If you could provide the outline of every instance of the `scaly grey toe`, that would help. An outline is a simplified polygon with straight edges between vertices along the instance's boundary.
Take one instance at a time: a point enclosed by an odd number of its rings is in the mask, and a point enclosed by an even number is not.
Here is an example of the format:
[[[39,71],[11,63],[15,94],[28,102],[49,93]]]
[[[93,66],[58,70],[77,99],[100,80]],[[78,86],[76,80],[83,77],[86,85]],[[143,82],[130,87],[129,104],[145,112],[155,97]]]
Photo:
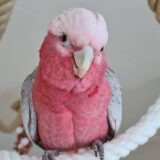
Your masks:
[[[97,153],[99,153],[100,159],[100,160],[104,160],[104,149],[103,144],[100,140],[96,140],[92,143],[91,148],[92,149],[93,149],[95,153],[96,158],[97,157]]]
[[[42,157],[42,160],[55,160],[55,157],[59,155],[59,152],[56,150],[48,150],[46,151],[45,151]]]

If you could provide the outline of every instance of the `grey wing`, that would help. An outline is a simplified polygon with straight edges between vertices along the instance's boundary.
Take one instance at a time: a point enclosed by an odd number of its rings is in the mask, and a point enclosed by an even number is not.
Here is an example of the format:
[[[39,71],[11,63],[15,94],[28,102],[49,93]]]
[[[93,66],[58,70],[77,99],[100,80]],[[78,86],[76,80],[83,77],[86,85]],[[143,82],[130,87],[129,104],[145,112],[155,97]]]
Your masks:
[[[111,85],[112,97],[110,104],[108,108],[108,117],[107,117],[109,124],[111,128],[115,135],[117,133],[120,127],[122,118],[122,98],[121,87],[118,79],[113,71],[109,68],[108,68],[106,77],[110,84]]]
[[[35,69],[25,80],[22,86],[20,102],[21,106],[22,120],[23,120],[24,128],[26,132],[26,133],[30,139],[38,145],[42,147],[37,131],[37,115],[36,115],[32,101],[32,87],[34,80],[37,69]]]

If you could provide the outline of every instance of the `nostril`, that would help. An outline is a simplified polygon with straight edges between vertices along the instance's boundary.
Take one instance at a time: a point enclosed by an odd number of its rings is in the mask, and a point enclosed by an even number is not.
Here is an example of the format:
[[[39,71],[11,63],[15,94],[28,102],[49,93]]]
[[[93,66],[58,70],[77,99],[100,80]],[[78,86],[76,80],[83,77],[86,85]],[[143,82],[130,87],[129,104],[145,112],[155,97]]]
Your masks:
[[[79,77],[79,76],[74,74],[74,76],[77,80]]]
[[[75,53],[76,52],[81,50],[85,47],[81,46],[77,46],[75,47],[74,48]]]

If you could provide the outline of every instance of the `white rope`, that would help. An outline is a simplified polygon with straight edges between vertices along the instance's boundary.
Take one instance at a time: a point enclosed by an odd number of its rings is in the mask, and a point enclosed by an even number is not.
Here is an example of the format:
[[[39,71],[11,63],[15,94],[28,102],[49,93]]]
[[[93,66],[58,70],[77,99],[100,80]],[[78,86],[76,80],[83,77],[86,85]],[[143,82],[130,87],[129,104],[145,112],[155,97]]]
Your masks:
[[[144,115],[138,123],[134,126],[129,129],[123,134],[120,135],[113,140],[109,142],[104,144],[105,152],[105,160],[118,160],[123,157],[126,157],[132,151],[136,149],[139,145],[143,145],[144,144],[153,136],[154,136],[160,126],[160,99],[158,100],[157,100],[155,104],[151,106],[146,115]],[[96,160],[100,159],[95,157],[93,152],[89,149],[80,149],[78,153],[77,154],[73,153],[63,153],[55,159],[58,160]],[[39,158],[34,157],[20,156],[19,154],[15,152],[1,151],[0,154],[0,160],[38,160]]]
[[[0,160],[39,160],[42,158],[38,158],[34,156],[30,156],[24,155],[22,156],[18,154],[18,153],[14,151],[9,151],[11,152],[7,151],[1,151],[0,154]]]

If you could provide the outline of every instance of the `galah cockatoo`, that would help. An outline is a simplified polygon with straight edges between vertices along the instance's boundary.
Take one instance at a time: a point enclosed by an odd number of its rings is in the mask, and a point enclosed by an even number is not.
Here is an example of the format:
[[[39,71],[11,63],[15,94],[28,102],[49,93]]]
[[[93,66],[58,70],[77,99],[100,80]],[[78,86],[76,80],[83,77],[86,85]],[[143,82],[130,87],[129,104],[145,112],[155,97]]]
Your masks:
[[[76,151],[78,148],[89,147],[95,151],[96,157],[98,152],[101,160],[104,160],[104,154],[103,143],[112,138],[119,129],[121,122],[121,113],[122,109],[121,90],[119,82],[114,73],[108,66],[106,61],[104,48],[108,39],[107,27],[104,18],[98,13],[94,13],[86,9],[80,8],[75,8],[73,9],[66,10],[52,20],[49,25],[48,32],[40,49],[40,61],[38,66],[26,79],[23,84],[21,95],[21,105],[23,121],[27,135],[31,138],[31,140],[45,150],[43,157],[43,160],[52,160],[62,151]]]

